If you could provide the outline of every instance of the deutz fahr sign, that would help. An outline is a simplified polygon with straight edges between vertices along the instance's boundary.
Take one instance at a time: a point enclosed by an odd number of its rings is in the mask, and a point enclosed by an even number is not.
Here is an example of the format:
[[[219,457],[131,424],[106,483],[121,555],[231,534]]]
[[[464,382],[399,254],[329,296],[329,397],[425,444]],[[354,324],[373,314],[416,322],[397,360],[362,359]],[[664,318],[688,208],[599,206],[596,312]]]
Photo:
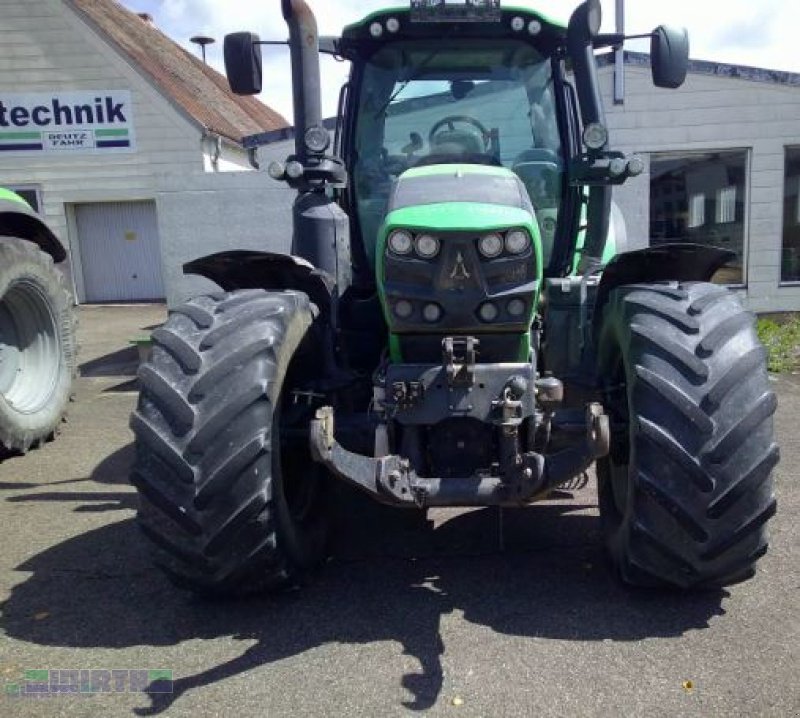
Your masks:
[[[107,91],[57,92],[45,94],[13,94],[0,91],[0,153],[20,153],[41,152],[54,153],[83,152],[99,153],[114,152],[132,152],[135,148],[131,95],[129,91]]]

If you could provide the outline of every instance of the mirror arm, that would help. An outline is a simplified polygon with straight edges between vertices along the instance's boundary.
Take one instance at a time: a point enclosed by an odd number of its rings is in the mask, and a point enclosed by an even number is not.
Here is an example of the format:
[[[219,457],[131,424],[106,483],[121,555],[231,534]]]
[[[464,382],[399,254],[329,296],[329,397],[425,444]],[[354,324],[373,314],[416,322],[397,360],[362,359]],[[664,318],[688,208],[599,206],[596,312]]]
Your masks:
[[[319,52],[325,54],[336,55],[340,54],[339,46],[340,38],[336,36],[319,36]],[[278,46],[289,46],[289,40],[260,40],[253,45]]]
[[[607,33],[596,36],[593,41],[593,45],[594,49],[612,48],[617,49],[623,45],[625,41],[637,39],[651,39],[654,33],[650,33],[627,35],[616,33]]]

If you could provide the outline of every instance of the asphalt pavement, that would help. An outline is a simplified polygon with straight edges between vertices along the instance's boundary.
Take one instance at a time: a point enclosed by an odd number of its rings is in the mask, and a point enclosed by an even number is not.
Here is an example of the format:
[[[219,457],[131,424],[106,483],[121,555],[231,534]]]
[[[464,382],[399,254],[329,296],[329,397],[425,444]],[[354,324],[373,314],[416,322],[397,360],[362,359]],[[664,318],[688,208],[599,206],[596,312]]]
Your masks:
[[[420,713],[445,716],[800,716],[800,497],[796,466],[800,461],[800,376],[781,377],[774,384],[779,400],[777,431],[783,457],[775,473],[779,507],[771,526],[772,544],[754,579],[721,592],[694,594],[634,591],[619,585],[607,569],[600,546],[595,484],[523,510],[436,511],[424,522],[366,505],[339,521],[334,555],[307,588],[277,597],[233,602],[205,602],[173,588],[150,563],[134,522],[136,495],[127,478],[133,451],[128,417],[136,402],[136,348],[127,343],[164,319],[163,306],[89,307],[81,310],[82,371],[68,423],[59,439],[30,454],[0,463],[0,629],[0,715],[5,716],[390,716]],[[87,682],[103,690],[80,692]],[[38,687],[41,697],[20,696]]]

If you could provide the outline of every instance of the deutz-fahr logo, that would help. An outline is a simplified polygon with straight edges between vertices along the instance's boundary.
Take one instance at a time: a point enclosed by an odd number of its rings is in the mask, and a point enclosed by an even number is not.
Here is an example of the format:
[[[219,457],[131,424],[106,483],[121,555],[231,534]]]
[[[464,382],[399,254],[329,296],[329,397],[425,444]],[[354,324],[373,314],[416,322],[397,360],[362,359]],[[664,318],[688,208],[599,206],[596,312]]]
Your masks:
[[[470,279],[471,275],[468,270],[461,251],[457,253],[456,261],[450,274],[450,278],[457,281],[460,280],[464,281]]]

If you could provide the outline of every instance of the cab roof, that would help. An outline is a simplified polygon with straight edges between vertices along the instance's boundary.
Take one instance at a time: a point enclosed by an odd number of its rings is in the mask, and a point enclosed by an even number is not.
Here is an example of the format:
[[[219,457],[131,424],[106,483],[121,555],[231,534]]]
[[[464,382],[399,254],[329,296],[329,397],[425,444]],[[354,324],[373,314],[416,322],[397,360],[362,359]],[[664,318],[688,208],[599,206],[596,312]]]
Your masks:
[[[341,38],[341,48],[344,56],[356,54],[360,51],[374,51],[375,47],[397,40],[426,38],[437,39],[448,37],[452,39],[493,38],[503,38],[533,41],[545,48],[563,44],[566,34],[565,24],[529,7],[501,7],[501,19],[497,21],[483,21],[451,20],[439,22],[412,21],[410,6],[389,7],[369,14],[358,22],[345,26]],[[388,31],[387,21],[392,18],[399,22],[395,32]],[[376,23],[382,28],[377,36],[371,33]],[[522,23],[514,22],[516,18],[522,18]],[[531,26],[531,21],[536,21],[537,25]]]

